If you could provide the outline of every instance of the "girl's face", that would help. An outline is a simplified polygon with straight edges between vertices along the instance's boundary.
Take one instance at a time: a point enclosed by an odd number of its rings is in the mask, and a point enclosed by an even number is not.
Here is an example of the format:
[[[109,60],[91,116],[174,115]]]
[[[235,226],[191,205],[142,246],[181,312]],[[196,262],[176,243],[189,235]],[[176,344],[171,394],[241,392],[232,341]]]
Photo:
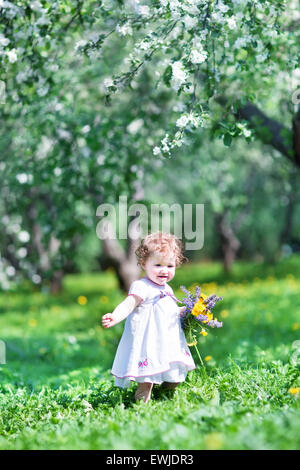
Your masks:
[[[176,265],[175,261],[175,257],[170,254],[165,256],[155,252],[151,254],[143,265],[145,271],[148,278],[155,283],[163,286],[173,278],[175,274]]]

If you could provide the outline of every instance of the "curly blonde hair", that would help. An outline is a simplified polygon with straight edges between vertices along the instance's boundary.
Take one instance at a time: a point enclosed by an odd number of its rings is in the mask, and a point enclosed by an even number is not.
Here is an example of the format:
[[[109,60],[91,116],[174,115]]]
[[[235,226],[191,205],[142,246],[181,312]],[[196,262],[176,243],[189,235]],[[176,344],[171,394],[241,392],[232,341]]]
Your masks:
[[[174,254],[176,266],[178,266],[184,262],[187,262],[188,260],[183,254],[183,245],[181,241],[177,238],[174,235],[160,232],[149,234],[141,241],[140,245],[135,253],[136,253],[138,260],[138,265],[144,266],[145,263],[151,254],[155,252],[160,254],[164,256],[167,255]]]

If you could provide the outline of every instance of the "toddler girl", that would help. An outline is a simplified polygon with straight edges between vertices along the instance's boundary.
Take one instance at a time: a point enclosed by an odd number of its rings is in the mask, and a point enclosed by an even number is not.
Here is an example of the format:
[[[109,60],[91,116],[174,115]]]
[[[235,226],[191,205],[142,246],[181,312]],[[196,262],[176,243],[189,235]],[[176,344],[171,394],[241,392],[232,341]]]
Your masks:
[[[143,399],[146,403],[150,398],[153,384],[163,384],[163,387],[173,389],[180,383],[184,381],[188,372],[196,367],[186,342],[185,336],[181,327],[180,316],[186,307],[178,307],[172,289],[168,284],[174,277],[176,267],[183,262],[182,243],[173,235],[159,232],[145,236],[136,252],[138,258],[138,262],[145,271],[145,277],[132,283],[127,298],[117,306],[113,313],[108,313],[102,317],[102,324],[104,328],[109,328],[126,318],[124,331],[117,350],[111,372],[115,377],[115,385],[122,388],[129,386],[130,381],[137,381],[138,385],[135,395],[135,400]]]

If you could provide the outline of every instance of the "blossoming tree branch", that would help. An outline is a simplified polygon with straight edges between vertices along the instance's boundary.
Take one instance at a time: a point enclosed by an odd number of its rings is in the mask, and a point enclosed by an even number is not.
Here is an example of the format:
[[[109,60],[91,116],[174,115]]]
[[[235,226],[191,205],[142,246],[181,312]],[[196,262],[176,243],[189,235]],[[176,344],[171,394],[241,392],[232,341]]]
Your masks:
[[[0,0],[1,29],[0,36],[1,79],[6,82],[8,95],[15,101],[25,100],[36,92],[41,96],[46,96],[53,81],[51,75],[57,68],[56,60],[59,53],[60,42],[80,25],[83,29],[82,37],[78,40],[77,51],[91,57],[117,35],[123,38],[129,53],[120,65],[120,72],[104,79],[107,101],[115,93],[130,87],[143,69],[148,67],[156,78],[156,87],[169,87],[176,95],[176,112],[170,112],[169,126],[160,142],[154,142],[153,151],[154,155],[170,156],[174,148],[179,147],[187,140],[187,136],[203,127],[209,128],[214,136],[222,138],[228,147],[234,137],[242,136],[249,141],[256,137],[271,145],[296,164],[300,164],[300,131],[298,97],[295,92],[299,83],[294,84],[299,77],[298,59],[299,27],[299,0],[286,1],[242,0],[158,0],[96,1],[86,0],[51,2],[37,0],[12,2]],[[278,86],[278,81],[284,80],[285,87],[282,91],[282,97],[294,111],[289,122],[280,122],[264,112],[260,105],[267,93],[272,94],[272,89]],[[9,79],[11,67],[16,61],[31,65]]]
[[[233,0],[229,1],[213,0],[161,0],[144,3],[138,1],[122,2],[124,7],[118,23],[107,33],[101,36],[101,45],[112,38],[112,34],[120,35],[130,42],[132,50],[123,62],[121,73],[106,78],[107,98],[130,85],[141,70],[152,62],[151,69],[157,78],[155,86],[172,88],[177,96],[178,118],[171,116],[170,125],[163,139],[152,148],[154,155],[171,155],[174,148],[179,147],[186,141],[186,135],[202,127],[210,128],[214,136],[223,138],[224,144],[229,146],[234,137],[243,136],[249,141],[256,137],[272,146],[296,164],[300,166],[300,129],[298,100],[295,104],[290,122],[279,122],[263,112],[259,104],[264,94],[271,93],[277,79],[288,78],[282,98],[292,107],[292,96],[295,92],[295,80],[299,75],[297,42],[299,38],[299,7],[299,2]],[[83,40],[78,49],[86,53],[96,46]]]

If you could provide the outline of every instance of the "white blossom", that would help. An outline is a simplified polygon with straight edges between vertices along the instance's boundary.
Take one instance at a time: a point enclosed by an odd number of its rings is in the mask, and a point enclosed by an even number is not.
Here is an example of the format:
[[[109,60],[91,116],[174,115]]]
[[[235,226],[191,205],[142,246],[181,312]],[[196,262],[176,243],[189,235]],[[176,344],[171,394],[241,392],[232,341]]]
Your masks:
[[[195,49],[194,49],[191,51],[190,60],[193,64],[200,64],[204,62],[207,58],[207,53],[204,51],[199,51]]]
[[[47,25],[51,23],[49,19],[50,18],[48,18],[44,15],[42,16],[36,21],[36,25],[38,25],[42,26]]]
[[[90,132],[91,128],[90,125],[86,125],[82,127],[82,130],[81,128],[82,133],[86,134],[86,133]]]
[[[176,122],[176,126],[182,128],[186,126],[189,122],[189,116],[186,115],[182,115]]]
[[[214,20],[218,23],[223,24],[225,24],[226,20],[220,11],[214,11],[211,16],[213,20]]]
[[[158,155],[160,152],[160,148],[157,146],[156,145],[153,149],[153,153],[154,155]]]
[[[9,44],[10,40],[5,37],[1,34],[0,35],[0,47],[1,47],[5,46]]]
[[[265,53],[256,55],[256,61],[260,63],[265,61],[267,59],[268,55],[268,54],[266,51]]]
[[[23,230],[19,232],[18,237],[21,242],[25,243],[29,241],[30,237],[29,233],[27,231]]]
[[[236,26],[236,21],[234,17],[230,17],[232,18],[228,18],[227,21],[228,27],[231,29],[235,29],[237,25]]]
[[[183,21],[186,28],[188,29],[195,28],[193,27],[197,26],[198,22],[197,18],[187,15],[183,17],[182,21]]]
[[[17,252],[17,256],[20,258],[25,258],[27,254],[27,249],[23,247],[22,247],[18,249]]]
[[[150,15],[150,10],[149,6],[143,5],[144,6],[140,5],[138,7],[138,13],[142,16],[146,17]]]
[[[39,284],[41,282],[41,278],[38,274],[34,274],[32,277],[32,280],[35,284]]]
[[[233,46],[235,50],[236,49],[237,49],[245,47],[249,41],[249,39],[245,36],[241,37],[237,38],[237,39],[234,44]]]
[[[28,180],[28,175],[25,173],[21,173],[16,175],[16,179],[18,180],[20,184],[23,184],[27,182]]]
[[[59,137],[60,138],[62,139],[70,142],[72,138],[72,134],[68,131],[62,128],[58,128],[56,131]]]
[[[236,6],[243,5],[241,6],[246,6],[248,2],[248,0],[232,0],[234,5]]]
[[[187,74],[181,61],[177,61],[172,64],[172,77],[171,81],[172,87],[176,90],[178,90],[182,84],[186,82],[187,76]]]
[[[6,272],[7,276],[11,277],[15,275],[16,271],[14,267],[13,266],[9,266],[6,268]]]
[[[133,121],[127,126],[128,133],[135,134],[143,127],[144,123],[143,119],[137,119]]]
[[[131,26],[127,24],[121,25],[118,24],[116,27],[116,31],[120,36],[124,36],[128,34],[128,35],[132,35],[132,30]]]
[[[77,41],[74,48],[76,52],[80,47],[84,47],[88,42],[85,40],[79,40],[81,41]]]
[[[9,51],[6,51],[6,56],[7,54],[10,63],[13,63],[17,61],[17,58],[16,49],[13,49]]]
[[[216,6],[216,9],[220,10],[222,13],[226,13],[229,9],[230,8],[221,1],[219,1]]]
[[[105,88],[107,89],[112,86],[114,86],[114,83],[112,79],[110,78],[105,78],[103,82]]]

